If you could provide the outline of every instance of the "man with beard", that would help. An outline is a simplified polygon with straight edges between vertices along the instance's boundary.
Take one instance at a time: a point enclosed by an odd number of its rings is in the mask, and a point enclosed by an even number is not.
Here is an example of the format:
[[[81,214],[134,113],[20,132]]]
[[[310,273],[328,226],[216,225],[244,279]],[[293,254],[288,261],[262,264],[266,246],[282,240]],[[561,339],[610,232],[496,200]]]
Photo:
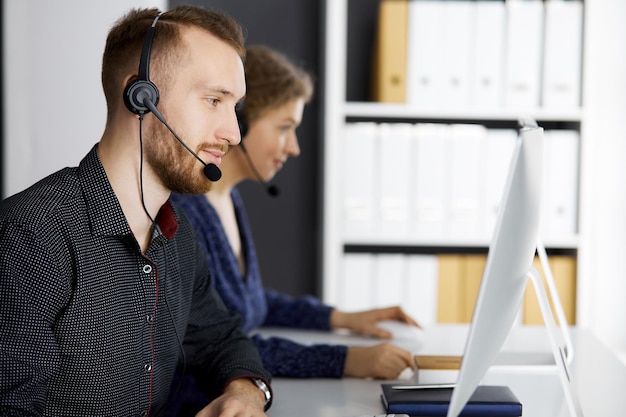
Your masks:
[[[197,416],[263,416],[271,401],[270,378],[250,340],[239,331],[239,319],[229,313],[215,292],[206,263],[187,219],[169,201],[170,192],[206,193],[224,154],[241,140],[234,108],[245,94],[243,34],[239,25],[224,13],[193,7],[178,7],[162,14],[156,9],[131,10],[110,30],[103,57],[102,81],[107,103],[107,122],[101,139],[76,168],[64,168],[0,204],[0,415],[158,415],[166,403],[174,370],[177,365],[196,376],[211,401]]]

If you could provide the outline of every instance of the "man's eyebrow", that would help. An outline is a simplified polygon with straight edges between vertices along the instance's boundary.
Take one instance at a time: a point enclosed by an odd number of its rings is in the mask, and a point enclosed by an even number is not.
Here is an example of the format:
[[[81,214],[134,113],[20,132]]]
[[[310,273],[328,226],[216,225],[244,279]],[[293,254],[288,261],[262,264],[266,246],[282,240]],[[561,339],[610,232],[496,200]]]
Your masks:
[[[236,98],[233,92],[227,88],[220,86],[206,86],[202,88],[208,92],[215,94],[218,94],[224,96]],[[244,99],[242,98],[241,98],[237,101],[241,101]]]
[[[234,94],[229,90],[225,88],[217,86],[210,86],[206,88],[206,90],[212,92],[210,93],[215,93],[226,96],[233,96],[234,98]]]

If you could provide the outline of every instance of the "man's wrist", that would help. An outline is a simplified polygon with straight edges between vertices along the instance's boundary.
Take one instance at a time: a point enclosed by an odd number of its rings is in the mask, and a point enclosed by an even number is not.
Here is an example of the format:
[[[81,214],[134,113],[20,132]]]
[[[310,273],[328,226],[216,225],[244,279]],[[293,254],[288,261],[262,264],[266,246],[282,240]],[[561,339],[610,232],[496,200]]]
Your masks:
[[[250,378],[251,380],[263,394],[265,401],[264,407],[264,411],[268,410],[272,402],[272,394],[270,389],[268,386],[262,379],[258,378]]]
[[[225,387],[224,394],[243,397],[247,398],[249,402],[253,402],[265,411],[269,406],[266,395],[258,386],[254,381],[255,376],[250,375],[248,376],[241,376],[231,380]]]

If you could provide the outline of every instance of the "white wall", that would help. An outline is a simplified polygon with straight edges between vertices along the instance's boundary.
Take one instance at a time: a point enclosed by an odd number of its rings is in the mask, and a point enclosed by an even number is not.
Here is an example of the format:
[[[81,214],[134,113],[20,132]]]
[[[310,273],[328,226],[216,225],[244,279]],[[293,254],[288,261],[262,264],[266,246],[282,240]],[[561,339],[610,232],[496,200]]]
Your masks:
[[[158,7],[165,10],[167,0],[102,0],[98,1],[70,0],[43,1],[39,0],[4,0],[4,82],[5,90],[4,196],[14,194],[46,175],[66,166],[76,166],[89,149],[99,140],[106,120],[106,107],[100,81],[101,58],[109,28],[131,7]]]
[[[626,3],[622,0],[585,0],[586,16],[586,34],[584,78],[584,108],[583,133],[585,146],[582,150],[582,161],[581,240],[580,275],[578,293],[578,323],[582,326],[592,328],[601,339],[622,352],[626,352],[626,257],[626,50],[625,46],[626,30],[623,20],[626,15]]]

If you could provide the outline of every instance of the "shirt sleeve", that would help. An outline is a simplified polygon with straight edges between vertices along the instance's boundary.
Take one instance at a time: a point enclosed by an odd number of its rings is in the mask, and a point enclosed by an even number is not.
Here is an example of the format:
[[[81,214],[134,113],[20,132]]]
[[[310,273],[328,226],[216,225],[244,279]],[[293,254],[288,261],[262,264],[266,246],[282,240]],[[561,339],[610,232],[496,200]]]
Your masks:
[[[265,292],[268,308],[268,312],[263,326],[272,326],[296,328],[307,329],[330,330],[330,315],[333,308],[322,303],[314,297],[310,296],[305,296],[296,298],[280,293],[271,289],[266,289]]]
[[[53,319],[62,306],[67,293],[56,277],[60,276],[55,271],[55,264],[35,234],[26,229],[5,223],[0,230],[0,376],[0,415],[41,415],[44,409],[47,386],[50,380],[60,367],[60,353],[52,328]]]
[[[211,399],[220,395],[227,383],[236,378],[247,377],[257,377],[269,382],[272,376],[263,366],[259,354],[250,338],[240,330],[240,317],[228,311],[214,287],[203,257],[198,255],[199,269],[199,275],[196,281],[192,307],[184,343],[185,347],[186,365],[191,372],[195,374],[198,379],[199,384]]]
[[[262,358],[264,365],[271,374],[276,376],[310,378],[314,377],[333,378],[339,378],[343,376],[348,346],[319,344],[315,345],[303,345],[284,338],[273,337],[265,339],[259,335],[253,335],[252,339]]]

